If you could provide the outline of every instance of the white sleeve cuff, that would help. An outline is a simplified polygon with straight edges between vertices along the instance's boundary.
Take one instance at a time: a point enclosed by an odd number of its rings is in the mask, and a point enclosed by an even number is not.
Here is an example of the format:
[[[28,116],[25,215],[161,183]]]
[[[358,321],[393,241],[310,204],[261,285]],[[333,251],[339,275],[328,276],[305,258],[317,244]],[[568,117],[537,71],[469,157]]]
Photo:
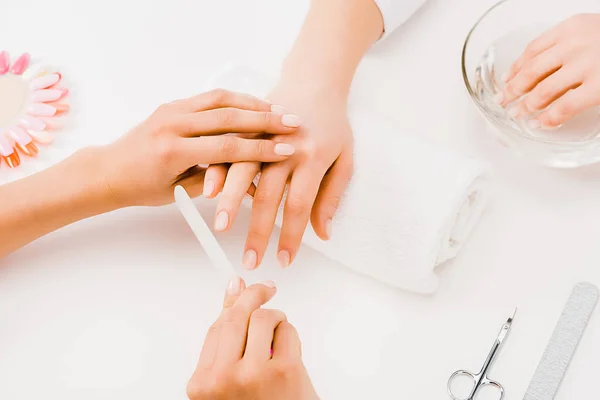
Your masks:
[[[384,26],[384,33],[381,38],[388,36],[393,31],[404,23],[424,4],[426,0],[374,0],[379,8],[383,18]]]

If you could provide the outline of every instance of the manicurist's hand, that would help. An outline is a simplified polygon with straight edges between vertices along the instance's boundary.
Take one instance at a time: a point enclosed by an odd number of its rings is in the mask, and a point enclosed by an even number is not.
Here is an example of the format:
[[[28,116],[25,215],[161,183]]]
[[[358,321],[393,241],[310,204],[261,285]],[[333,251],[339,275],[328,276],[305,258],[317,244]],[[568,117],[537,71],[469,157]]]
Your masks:
[[[551,128],[559,126],[578,114],[594,106],[600,105],[600,14],[585,14],[572,17],[546,32],[530,43],[523,54],[515,62],[507,73],[505,91],[495,99],[505,107],[524,96],[509,113],[514,117],[529,115],[543,111],[529,122],[532,128]]]
[[[276,294],[275,283],[269,282],[253,285],[247,288],[241,278],[234,278],[227,290],[221,315],[207,333],[196,370],[189,382],[187,392],[190,400],[313,400],[318,398],[307,372],[302,362],[300,341],[296,329],[288,322],[285,314],[281,311],[260,308]]]

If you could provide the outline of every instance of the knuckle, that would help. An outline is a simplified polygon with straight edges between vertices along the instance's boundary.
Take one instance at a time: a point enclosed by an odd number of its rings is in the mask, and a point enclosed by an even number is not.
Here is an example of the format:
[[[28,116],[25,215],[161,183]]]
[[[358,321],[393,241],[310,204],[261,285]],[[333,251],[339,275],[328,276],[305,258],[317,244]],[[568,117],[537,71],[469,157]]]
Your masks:
[[[303,198],[295,197],[288,197],[287,202],[287,209],[288,215],[299,216],[307,213],[309,209],[309,205]]]
[[[217,398],[223,392],[222,388],[218,385],[214,376],[207,371],[200,375],[192,377],[186,388],[186,393],[189,399],[194,400],[207,400]]]
[[[223,319],[223,323],[231,325],[232,324],[240,324],[245,323],[247,318],[246,313],[243,309],[239,307],[234,305],[233,307],[227,310],[224,314]]]
[[[281,380],[285,381],[291,379],[295,379],[301,372],[302,367],[297,361],[293,360],[281,360],[272,366],[272,373],[276,380]]]
[[[318,159],[319,151],[318,145],[313,141],[311,140],[307,140],[303,145],[303,154],[306,159],[313,160]]]
[[[160,165],[167,165],[171,163],[177,156],[176,151],[176,142],[170,138],[165,138],[162,140],[157,140],[155,151],[156,155],[155,156],[158,161]]]
[[[215,106],[220,106],[226,104],[232,95],[231,92],[221,88],[217,88],[210,91],[208,94],[211,103]]]
[[[255,143],[255,152],[258,157],[266,156],[266,155],[270,154],[270,147],[271,143],[269,141],[265,140],[257,140]]]
[[[232,126],[235,122],[236,118],[236,114],[234,109],[228,108],[220,108],[215,111],[215,118],[219,126],[224,127],[228,127]]]
[[[238,386],[247,390],[251,390],[257,386],[263,377],[263,372],[260,367],[254,365],[250,365],[240,369],[236,375],[235,379],[237,386]]]
[[[262,189],[264,190],[258,190],[255,195],[253,202],[254,203],[260,206],[270,205],[270,204],[274,203],[273,200],[275,197],[275,193],[271,190],[266,190]]]
[[[232,136],[223,136],[221,140],[220,151],[222,153],[226,155],[231,156],[235,154],[238,150],[238,142],[236,138]]]

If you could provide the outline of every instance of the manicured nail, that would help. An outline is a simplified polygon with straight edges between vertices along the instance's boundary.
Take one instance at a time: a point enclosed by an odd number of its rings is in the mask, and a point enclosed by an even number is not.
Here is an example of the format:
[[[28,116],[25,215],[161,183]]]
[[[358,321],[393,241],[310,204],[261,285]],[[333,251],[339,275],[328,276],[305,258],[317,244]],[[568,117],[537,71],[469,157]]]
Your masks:
[[[519,114],[519,109],[518,111],[517,107],[511,107],[507,112],[507,116],[512,119],[516,118]]]
[[[328,239],[330,239],[332,234],[332,219],[328,219],[326,222],[325,226],[326,230],[326,235]]]
[[[29,143],[25,145],[18,144],[17,142],[15,146],[17,148],[24,154],[31,157],[35,157],[39,152],[38,147],[32,142]]]
[[[56,108],[50,105],[43,103],[33,103],[29,106],[28,111],[29,115],[42,116],[53,116],[56,114],[57,110]]]
[[[30,83],[30,90],[37,90],[49,88],[57,83],[61,80],[61,75],[58,73],[54,73],[47,75],[36,78]]]
[[[277,143],[274,147],[274,151],[277,155],[284,156],[288,156],[293,155],[295,151],[295,147],[293,145],[285,143]]]
[[[236,296],[240,294],[241,292],[241,278],[238,276],[234,276],[229,283],[227,290],[227,294],[231,296]]]
[[[31,100],[38,103],[49,102],[55,101],[63,97],[64,91],[63,89],[44,89],[42,90],[38,90],[33,92],[31,96]]]
[[[9,135],[14,138],[16,142],[22,145],[26,145],[32,141],[32,139],[23,129],[18,126],[12,126],[8,131]]]
[[[215,230],[218,231],[223,231],[227,229],[229,221],[229,216],[227,212],[223,210],[219,212],[218,211],[215,221]]]
[[[44,130],[46,127],[46,123],[39,119],[31,116],[23,116],[20,121],[24,126],[33,130],[40,131]]]
[[[300,118],[296,115],[292,114],[286,114],[281,117],[282,124],[287,127],[293,127],[291,128],[299,127],[301,123],[301,122]]]
[[[277,255],[277,258],[279,263],[282,268],[285,268],[289,266],[291,257],[289,252],[285,250],[280,250]]]
[[[203,192],[203,196],[206,197],[210,197],[214,191],[215,190],[215,186],[214,181],[209,179],[210,180],[205,181],[204,183]]]
[[[12,66],[10,71],[11,73],[16,75],[20,75],[28,68],[30,59],[30,55],[28,53],[24,53],[16,60]]]
[[[502,92],[498,92],[500,93],[495,94],[493,98],[493,100],[496,104],[501,105],[503,102],[505,97],[503,93]]]
[[[70,110],[70,105],[61,103],[55,104],[53,102],[52,106],[56,109],[56,114],[60,114],[65,113]]]
[[[528,122],[528,127],[533,130],[538,129],[541,127],[541,122],[537,120],[533,119]]]
[[[507,82],[509,77],[509,76],[508,72],[506,72],[502,74],[501,78],[503,82]]]
[[[29,130],[28,132],[36,142],[43,144],[47,144],[51,143],[54,139],[54,137],[52,134],[45,131],[39,131]]]
[[[253,250],[247,250],[244,255],[243,257],[242,264],[245,269],[252,270],[256,268],[257,264],[257,253]]]
[[[2,51],[1,53],[0,51],[0,75],[3,75],[7,73],[10,67],[10,62],[8,53],[6,51]]]
[[[270,288],[274,288],[276,287],[276,283],[274,281],[270,280],[265,280],[267,281],[263,281],[262,284]]]
[[[284,115],[286,112],[285,108],[281,106],[277,105],[272,105],[271,108],[271,112],[272,112],[279,115]]]
[[[3,132],[0,131],[0,155],[4,157],[7,157],[14,153],[14,150],[10,141],[5,137]]]
[[[14,168],[20,165],[20,158],[17,152],[15,150],[12,154],[6,157],[3,157],[4,160],[10,168]]]

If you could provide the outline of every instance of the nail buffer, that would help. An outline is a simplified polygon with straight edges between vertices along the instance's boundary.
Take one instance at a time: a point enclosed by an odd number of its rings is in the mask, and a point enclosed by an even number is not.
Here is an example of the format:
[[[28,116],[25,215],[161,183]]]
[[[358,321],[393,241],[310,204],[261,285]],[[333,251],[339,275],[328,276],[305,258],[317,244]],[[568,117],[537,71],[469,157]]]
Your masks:
[[[195,205],[183,187],[179,185],[174,188],[174,197],[177,206],[213,264],[217,268],[229,278],[237,275],[235,270],[232,264],[219,244],[206,223],[198,211]]]
[[[523,400],[550,400],[554,399],[571,360],[574,354],[598,300],[599,292],[597,287],[589,283],[581,283],[575,286],[557,324]]]

